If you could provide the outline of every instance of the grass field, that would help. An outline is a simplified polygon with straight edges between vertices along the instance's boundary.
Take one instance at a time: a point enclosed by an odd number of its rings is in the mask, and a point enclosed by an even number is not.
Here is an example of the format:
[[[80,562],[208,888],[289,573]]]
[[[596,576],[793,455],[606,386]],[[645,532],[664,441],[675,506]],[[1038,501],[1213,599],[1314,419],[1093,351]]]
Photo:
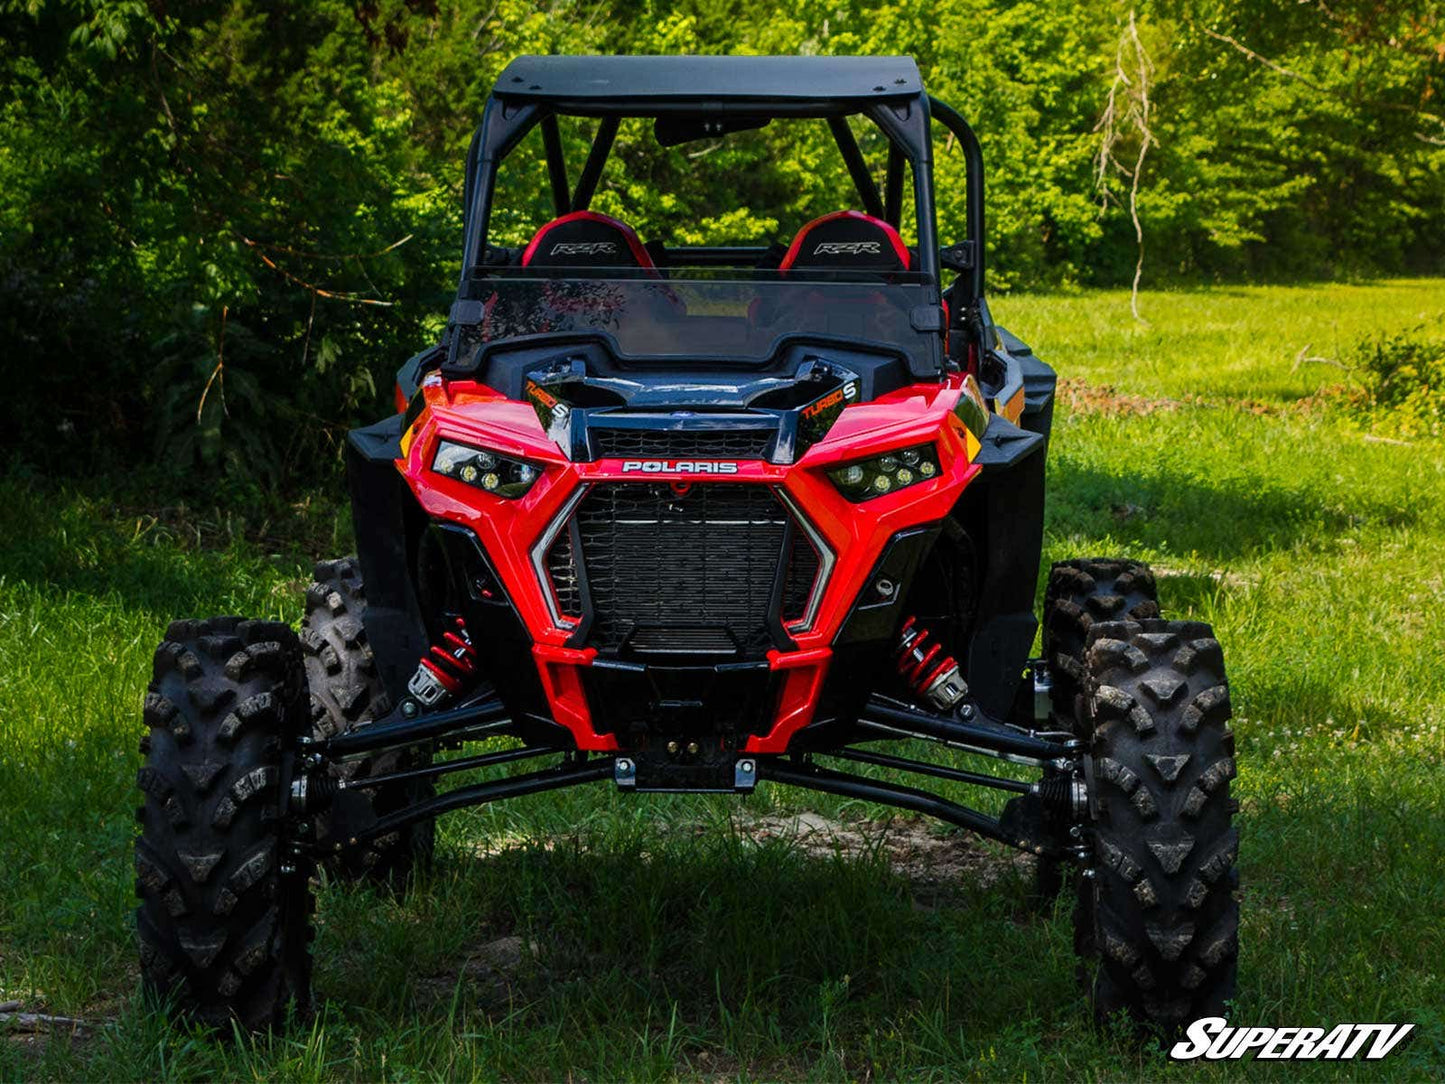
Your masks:
[[[0,489],[0,1001],[93,1022],[84,1036],[0,1034],[0,1076],[9,1079],[673,1079],[1221,1079],[1263,1075],[1265,1065],[1171,1064],[1156,1045],[1092,1031],[1075,980],[1067,905],[1039,915],[1022,902],[1028,870],[1000,849],[856,804],[765,789],[747,799],[665,798],[636,801],[599,787],[470,811],[443,821],[436,871],[405,898],[328,885],[320,891],[316,1021],[285,1036],[229,1043],[164,1025],[139,1000],[131,939],[131,846],[140,698],[155,643],[169,617],[222,611],[296,620],[308,561],[346,546],[335,509],[309,506],[280,554],[253,540],[276,532],[191,510],[124,510],[107,500],[12,477]],[[1310,397],[1342,372],[1299,356],[1341,357],[1361,337],[1445,313],[1445,281],[1380,284],[1145,294],[1146,327],[1133,323],[1124,293],[1001,299],[994,313],[1071,380],[1053,440],[1046,558],[1123,554],[1155,562],[1167,613],[1212,621],[1225,647],[1237,715],[1243,916],[1240,990],[1232,1022],[1297,1026],[1384,1020],[1417,1022],[1414,1039],[1384,1066],[1310,1062],[1267,1069],[1289,1079],[1445,1079],[1445,445],[1390,442],[1359,418]]]

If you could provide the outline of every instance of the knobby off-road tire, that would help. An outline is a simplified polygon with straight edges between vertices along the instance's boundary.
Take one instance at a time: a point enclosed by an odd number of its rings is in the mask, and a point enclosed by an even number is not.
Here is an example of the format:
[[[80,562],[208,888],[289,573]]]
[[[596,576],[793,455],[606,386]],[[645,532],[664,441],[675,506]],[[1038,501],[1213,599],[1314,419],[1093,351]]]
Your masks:
[[[1047,582],[1044,609],[1044,656],[1052,683],[1051,699],[1056,722],[1083,739],[1088,737],[1087,712],[1080,695],[1084,691],[1087,671],[1085,649],[1090,629],[1098,621],[1160,617],[1155,577],[1147,565],[1135,561],[1105,558],[1087,558],[1054,563]],[[1032,901],[1041,908],[1050,906],[1064,887],[1064,867],[1058,860],[1039,858]],[[1067,844],[1068,823],[1052,811],[1042,810],[1043,829],[1060,847]]]
[[[1073,726],[1080,737],[1088,736],[1076,728],[1087,717],[1075,698],[1085,691],[1086,669],[1085,650],[1091,628],[1096,622],[1160,618],[1155,574],[1142,562],[1118,559],[1090,558],[1054,563],[1046,587],[1044,610],[1044,657],[1051,673],[1053,710],[1059,721]]]
[[[145,799],[137,814],[142,830],[134,848],[138,896],[137,930],[144,988],[161,999],[172,997],[181,1014],[223,1028],[233,1019],[252,1031],[280,1023],[292,1001],[305,1011],[310,997],[308,864],[287,852],[284,815],[295,737],[307,723],[305,681],[296,633],[283,623],[220,618],[173,622],[157,652],[143,713],[147,732],[140,744],[146,759],[137,780]]]
[[[315,737],[331,737],[360,727],[389,712],[391,704],[381,682],[363,622],[366,602],[360,569],[354,557],[318,563],[306,597],[306,611],[301,634],[310,699],[312,731]],[[394,784],[372,789],[348,789],[339,793],[332,807],[316,819],[317,840],[331,856],[325,866],[334,877],[403,884],[417,867],[429,864],[434,850],[434,821],[427,820],[351,848],[346,842],[378,818],[432,796],[435,788],[427,781]],[[431,762],[429,747],[411,747],[340,762],[332,772],[353,787],[367,778],[423,766]],[[336,842],[343,843],[343,851],[335,852]]]
[[[1234,743],[1228,725],[1230,702],[1221,648],[1208,625],[1193,622],[1148,620],[1093,624],[1086,652],[1095,812],[1092,834],[1095,875],[1081,879],[1075,941],[1094,952],[1091,998],[1098,1020],[1123,1009],[1136,1020],[1174,1029],[1200,1016],[1219,1015],[1235,988],[1238,922],[1236,858],[1239,845],[1229,784],[1235,774]]]

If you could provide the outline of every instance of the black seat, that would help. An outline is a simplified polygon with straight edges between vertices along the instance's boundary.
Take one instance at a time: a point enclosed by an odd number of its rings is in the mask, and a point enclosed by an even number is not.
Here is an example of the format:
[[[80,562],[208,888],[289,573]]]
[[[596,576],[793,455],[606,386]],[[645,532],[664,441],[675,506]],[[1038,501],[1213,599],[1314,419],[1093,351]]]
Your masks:
[[[824,215],[806,224],[798,231],[780,265],[780,269],[857,270],[892,272],[909,270],[912,262],[911,255],[897,230],[885,221],[856,210],[843,210]]]
[[[619,220],[598,212],[583,210],[558,217],[540,228],[524,251],[521,262],[523,267],[633,267],[652,270],[656,265],[632,228]]]

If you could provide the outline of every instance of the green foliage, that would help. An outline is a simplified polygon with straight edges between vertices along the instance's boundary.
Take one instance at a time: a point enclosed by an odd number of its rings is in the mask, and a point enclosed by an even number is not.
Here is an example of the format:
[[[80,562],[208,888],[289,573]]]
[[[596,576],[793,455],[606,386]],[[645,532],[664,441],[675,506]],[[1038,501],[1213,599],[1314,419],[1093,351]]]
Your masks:
[[[94,461],[141,463],[163,453],[178,488],[249,479],[278,490],[330,472],[341,433],[384,407],[396,366],[438,336],[458,271],[462,169],[468,141],[497,72],[512,55],[530,52],[913,53],[932,89],[974,121],[987,152],[991,285],[996,290],[1127,282],[1137,250],[1114,170],[1096,190],[1101,116],[1130,4],[1026,0],[801,0],[783,9],[760,0],[382,0],[281,5],[265,0],[0,0],[0,336],[4,336],[5,428],[31,465],[66,472]],[[1152,67],[1152,147],[1139,185],[1147,283],[1437,269],[1445,243],[1445,111],[1436,104],[1443,66],[1438,0],[1407,7],[1366,0],[1141,0],[1133,8]],[[782,124],[722,140],[663,150],[642,122],[624,124],[595,206],[630,219],[645,238],[698,244],[784,241],[807,217],[856,202],[847,174],[822,123]],[[495,235],[522,242],[551,214],[536,135],[505,166]],[[964,206],[962,155],[940,130],[936,150],[938,218],[945,242],[957,236]],[[594,124],[563,126],[570,161],[580,163]],[[881,173],[883,141],[859,127],[866,157]],[[1132,163],[1139,132],[1117,147],[1119,160]]]
[[[282,1035],[219,1040],[166,1022],[139,997],[134,951],[132,846],[140,704],[155,645],[172,617],[227,612],[298,621],[309,561],[347,550],[323,514],[302,534],[261,540],[213,512],[138,516],[116,505],[116,486],[64,487],[0,478],[0,968],[0,1000],[92,1022],[83,1037],[2,1035],[0,1076],[7,1080],[1016,1080],[1225,1082],[1267,1076],[1262,1066],[1225,1061],[1173,1064],[1155,1041],[1091,1027],[1075,978],[1068,898],[1043,915],[1022,902],[1030,871],[999,848],[875,806],[769,785],[750,796],[626,796],[608,784],[453,812],[440,822],[437,870],[397,897],[331,882],[321,887],[315,948],[319,1016]],[[1445,445],[1367,441],[1328,412],[1293,409],[1322,376],[1290,365],[1303,345],[1329,356],[1368,333],[1391,336],[1445,306],[1445,282],[1145,293],[1149,327],[1131,319],[1125,291],[1000,298],[996,315],[1055,361],[1075,347],[1074,375],[1174,402],[1132,414],[1061,404],[1051,445],[1046,561],[1095,553],[1153,561],[1168,614],[1212,622],[1225,649],[1235,710],[1243,904],[1237,1022],[1279,1027],[1373,1019],[1417,1023],[1413,1038],[1379,1067],[1380,1079],[1439,1082],[1445,1061],[1445,925],[1438,921],[1445,848],[1445,669],[1431,664],[1445,635]],[[1271,1081],[1375,1080],[1366,1063],[1317,1061],[1270,1068]],[[948,797],[993,810],[1004,796],[940,782]],[[909,752],[985,772],[997,763],[930,747]]]
[[[1356,349],[1352,359],[1354,369],[1364,384],[1369,405],[1374,409],[1376,421],[1405,437],[1426,435],[1439,436],[1445,428],[1445,340],[1438,322],[1433,326],[1422,325],[1362,342]]]

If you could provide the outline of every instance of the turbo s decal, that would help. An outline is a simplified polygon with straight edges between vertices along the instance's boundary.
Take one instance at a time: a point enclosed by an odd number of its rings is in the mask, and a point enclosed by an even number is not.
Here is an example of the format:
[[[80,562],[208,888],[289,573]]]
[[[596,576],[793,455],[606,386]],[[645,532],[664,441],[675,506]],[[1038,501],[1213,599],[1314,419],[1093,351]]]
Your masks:
[[[524,386],[524,393],[531,401],[537,413],[538,418],[544,429],[549,429],[554,422],[565,425],[570,415],[571,407],[534,380],[528,379]]]

